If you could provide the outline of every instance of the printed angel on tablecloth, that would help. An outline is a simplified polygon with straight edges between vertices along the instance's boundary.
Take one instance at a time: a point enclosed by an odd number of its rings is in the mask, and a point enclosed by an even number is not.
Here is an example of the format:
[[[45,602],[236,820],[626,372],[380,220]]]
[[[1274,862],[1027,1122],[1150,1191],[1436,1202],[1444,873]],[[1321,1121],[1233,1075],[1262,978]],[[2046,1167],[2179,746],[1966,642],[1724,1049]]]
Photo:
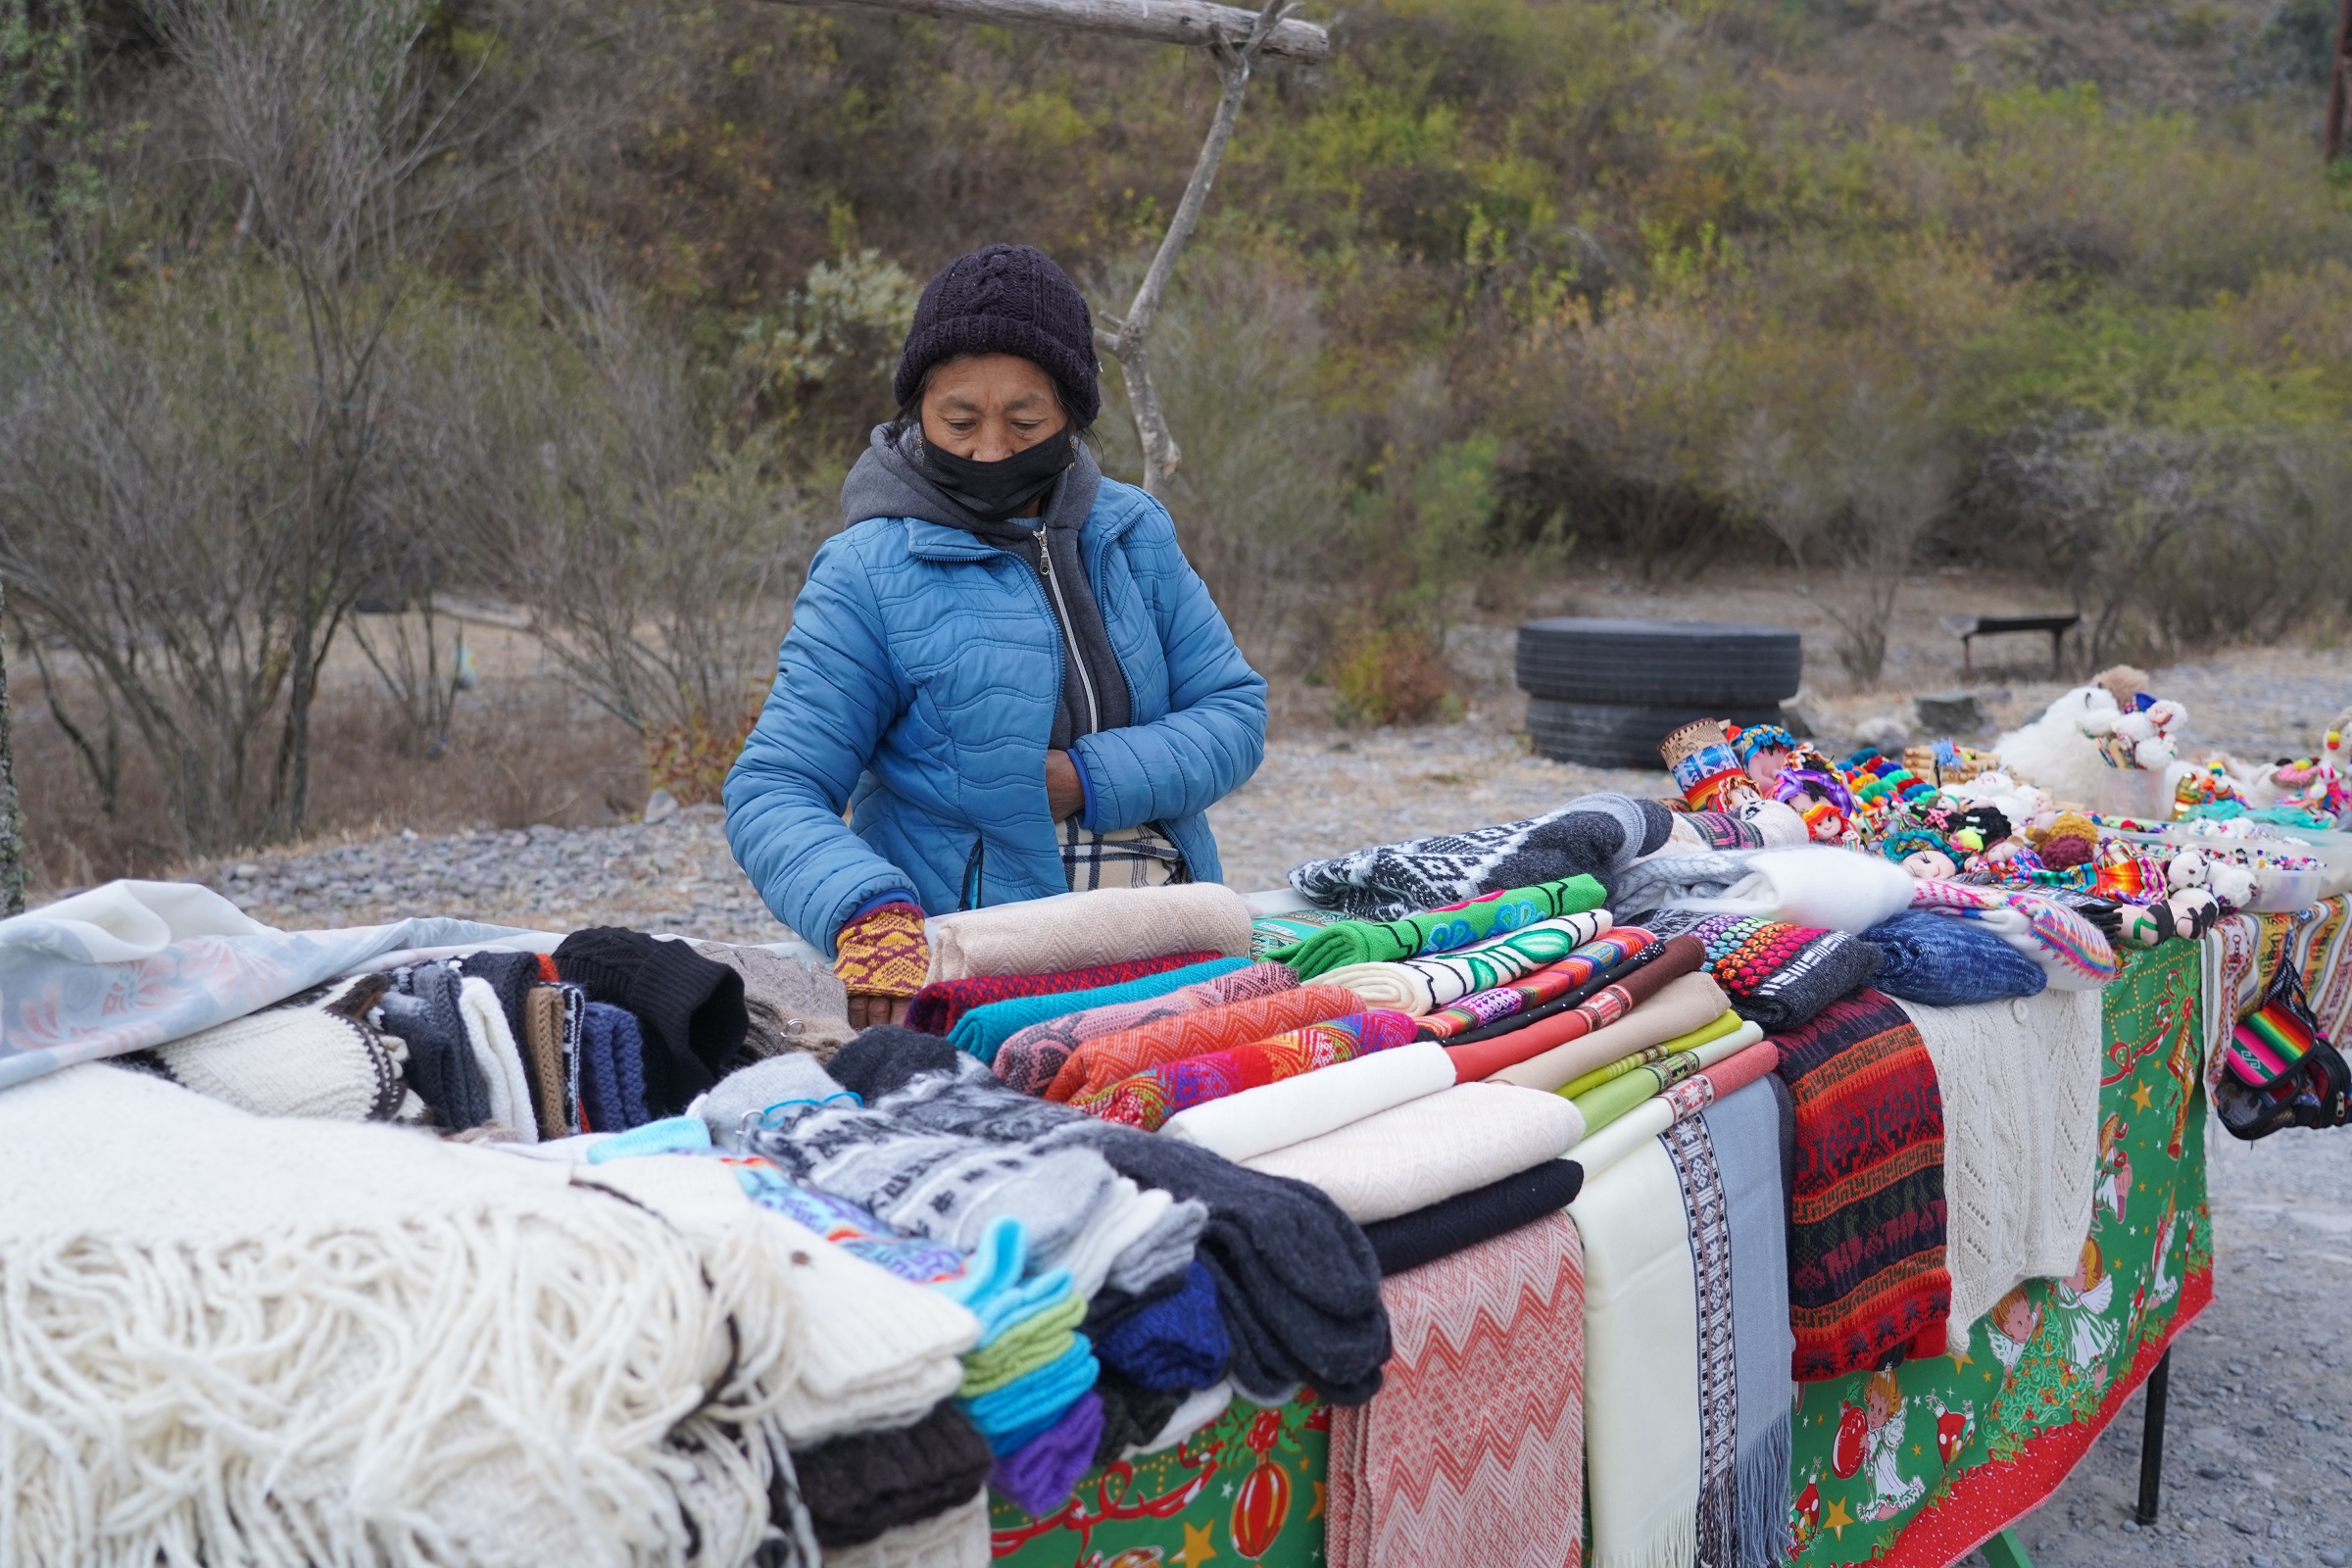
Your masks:
[[[1854,1447],[1846,1441],[1851,1427],[1859,1424],[1859,1458],[1868,1471],[1873,1494],[1860,1517],[1869,1520],[1891,1520],[1915,1506],[1925,1494],[1925,1481],[1902,1474],[1906,1429],[1905,1400],[1894,1371],[1884,1368],[1870,1376],[1861,1407],[1848,1407],[1841,1418],[1839,1452],[1850,1453]]]
[[[2106,1364],[2116,1346],[2119,1330],[2104,1315],[2113,1303],[2115,1285],[2096,1241],[2085,1239],[2077,1269],[2053,1286],[2051,1308],[2064,1328],[2063,1354],[2075,1373],[2097,1387],[2106,1382]]]

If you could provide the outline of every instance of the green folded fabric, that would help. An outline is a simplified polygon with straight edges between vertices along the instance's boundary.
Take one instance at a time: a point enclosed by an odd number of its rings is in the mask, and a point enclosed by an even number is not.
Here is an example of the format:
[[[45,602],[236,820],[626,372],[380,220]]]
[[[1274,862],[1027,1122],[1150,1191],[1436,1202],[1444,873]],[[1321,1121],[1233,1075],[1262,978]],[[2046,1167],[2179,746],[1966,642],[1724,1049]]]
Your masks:
[[[1693,1050],[1739,1030],[1744,1020],[1729,1009],[1715,1020],[1694,1030],[1607,1063],[1572,1081],[1557,1092],[1574,1101],[1593,1089],[1634,1069],[1677,1054]]]
[[[1734,1027],[1707,1043],[1636,1067],[1572,1100],[1585,1120],[1587,1137],[1677,1083],[1740,1052],[1761,1038],[1761,1029],[1734,1016]]]
[[[1582,874],[1570,878],[1483,896],[1462,904],[1388,921],[1346,921],[1328,926],[1296,944],[1265,955],[1267,958],[1289,964],[1305,981],[1347,964],[1395,961],[1426,954],[1444,953],[1545,919],[1598,907],[1606,893],[1594,878]]]
[[[1066,1353],[1088,1307],[1085,1299],[1072,1291],[1059,1300],[1001,1333],[994,1341],[963,1357],[963,1378],[956,1393],[970,1399],[1005,1386]]]

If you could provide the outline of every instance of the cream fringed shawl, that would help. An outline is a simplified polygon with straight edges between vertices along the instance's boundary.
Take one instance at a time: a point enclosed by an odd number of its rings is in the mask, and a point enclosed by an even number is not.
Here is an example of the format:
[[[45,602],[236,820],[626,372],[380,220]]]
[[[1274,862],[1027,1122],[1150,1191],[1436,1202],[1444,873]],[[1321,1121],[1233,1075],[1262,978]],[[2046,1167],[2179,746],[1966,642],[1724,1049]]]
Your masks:
[[[2065,1276],[2076,1269],[2091,1220],[2099,1152],[2099,1083],[2103,1061],[2100,993],[2053,988],[2036,996],[1949,1008],[1900,1003],[1915,1024],[1935,1068],[1943,1102],[1947,1266],[1951,1280],[1951,1344],[1964,1344],[1968,1329],[2011,1288],[2029,1278]]]
[[[1243,896],[1220,884],[1202,883],[1145,889],[1107,889],[1079,892],[946,915],[926,923],[931,958],[927,981],[997,975],[1054,973],[1182,953],[1210,952],[1247,958],[1251,953],[1251,916]]]
[[[1585,1443],[1592,1530],[1591,1568],[1685,1568],[1696,1558],[1701,1451],[1696,1281],[1680,1180],[1666,1149],[1653,1135],[1588,1181],[1569,1210],[1581,1233],[1585,1259]]]
[[[138,1073],[88,1064],[0,1094],[0,1432],[2,1561],[102,1565],[178,1562],[736,1564],[769,1539],[770,1487],[784,1501],[783,1562],[816,1563],[776,1413],[794,1385],[804,1333],[787,1231],[708,1188],[676,1217],[645,1206],[653,1182],[632,1201],[573,1185],[570,1170],[380,1126],[255,1117]]]

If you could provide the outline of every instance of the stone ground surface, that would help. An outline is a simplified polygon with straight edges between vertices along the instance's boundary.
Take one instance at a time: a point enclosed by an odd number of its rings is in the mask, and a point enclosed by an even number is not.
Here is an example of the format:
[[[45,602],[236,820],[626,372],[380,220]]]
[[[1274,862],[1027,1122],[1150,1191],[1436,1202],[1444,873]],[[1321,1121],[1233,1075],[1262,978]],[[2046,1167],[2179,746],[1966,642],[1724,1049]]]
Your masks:
[[[2175,1361],[2162,1516],[2153,1533],[2129,1524],[2137,1476],[2141,1397],[2137,1396],[2070,1480],[2019,1532],[2042,1568],[2345,1565],[2352,1557],[2352,1133],[2286,1133],[2246,1147],[2213,1131],[2219,1299],[2181,1340]],[[695,807],[656,823],[423,837],[406,834],[199,868],[257,916],[288,927],[363,923],[417,913],[450,913],[557,931],[609,922],[745,942],[783,936],[731,860],[717,807]],[[1229,882],[1246,889],[1276,887],[1291,864],[1374,842],[1524,816],[1594,788],[1661,792],[1664,775],[1575,768],[1529,756],[1516,732],[1524,707],[1488,675],[1487,697],[1458,724],[1348,733],[1297,722],[1281,727],[1256,777],[1213,810]],[[2309,750],[2317,729],[2352,702],[2352,660],[2340,651],[2246,650],[2160,672],[2154,687],[2189,705],[2195,738],[2256,759]],[[1825,733],[1849,735],[1868,717],[1907,711],[1910,692],[1961,684],[1932,642],[1898,644],[1899,685],[1814,701]],[[2060,689],[2057,683],[2016,670],[1972,685],[1996,726],[2022,721]],[[1770,619],[1730,594],[1703,603],[1660,602],[1614,612]],[[1492,637],[1459,650],[1464,662],[1508,665],[1508,643]]]

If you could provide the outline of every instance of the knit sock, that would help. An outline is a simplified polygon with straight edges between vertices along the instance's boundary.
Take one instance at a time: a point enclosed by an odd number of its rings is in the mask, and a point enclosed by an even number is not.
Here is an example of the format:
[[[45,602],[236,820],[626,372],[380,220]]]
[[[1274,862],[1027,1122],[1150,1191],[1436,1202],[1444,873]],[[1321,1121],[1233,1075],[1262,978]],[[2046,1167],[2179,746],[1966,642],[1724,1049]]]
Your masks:
[[[1092,1388],[1101,1367],[1089,1343],[1076,1335],[1061,1355],[1004,1386],[972,1398],[957,1401],[999,1455],[1009,1454],[1054,1424],[1077,1398]]]
[[[586,1131],[618,1132],[627,1126],[621,1104],[615,1058],[615,1020],[625,1014],[606,1004],[589,1003],[582,1010],[579,1088]]]
[[[909,903],[893,903],[867,912],[844,925],[836,936],[836,956],[832,970],[850,994],[912,999],[922,988],[931,959],[920,908]]]
[[[712,1084],[745,1042],[749,1025],[741,977],[734,969],[702,956],[684,942],[662,940],[640,932],[607,927],[576,931],[564,939],[554,955],[562,978],[585,987],[590,1000],[623,1007],[635,1016],[641,1029],[640,1055],[649,1113],[672,1114]]]
[[[1084,1319],[1085,1301],[1073,1293],[1001,1330],[990,1342],[965,1354],[959,1396],[972,1399],[1002,1388],[1062,1357],[1077,1340],[1076,1327]]]
[[[1218,1309],[1214,1283],[1205,1267],[1197,1262],[1188,1268],[1181,1290],[1148,1303],[1117,1321],[1097,1342],[1098,1354],[1103,1363],[1144,1388],[1166,1393],[1204,1388],[1222,1377],[1230,1357],[1230,1346]]]
[[[387,993],[378,1004],[385,1031],[407,1044],[411,1081],[446,1130],[463,1131],[479,1125],[489,1117],[489,1092],[469,1043],[460,1004],[460,978],[447,963],[431,962],[416,966],[402,991]]]
[[[1152,1438],[1132,1446],[1131,1452],[1153,1452],[1172,1447],[1203,1429],[1222,1415],[1236,1396],[1229,1380],[1189,1395]]]
[[[590,1001],[584,1028],[597,1034],[601,1043],[595,1049],[610,1064],[608,1112],[614,1118],[610,1125],[598,1124],[598,1131],[622,1131],[653,1119],[648,1100],[645,1048],[636,1016],[622,1007]]]
[[[952,1402],[942,1402],[913,1426],[846,1435],[792,1453],[793,1464],[819,1544],[829,1549],[859,1544],[894,1527],[933,1517],[962,1503],[985,1484],[996,1462],[985,1441]]]
[[[1019,1448],[1000,1459],[994,1474],[995,1487],[1007,1498],[1033,1516],[1044,1516],[1058,1507],[1091,1465],[1102,1434],[1103,1419],[1102,1400],[1090,1390],[1064,1412],[1059,1419]]]
[[[1149,1443],[1163,1428],[1185,1399],[1184,1393],[1151,1390],[1120,1376],[1105,1366],[1094,1392],[1103,1411],[1103,1428],[1093,1456],[1094,1466],[1107,1465],[1120,1457],[1127,1449]]]

